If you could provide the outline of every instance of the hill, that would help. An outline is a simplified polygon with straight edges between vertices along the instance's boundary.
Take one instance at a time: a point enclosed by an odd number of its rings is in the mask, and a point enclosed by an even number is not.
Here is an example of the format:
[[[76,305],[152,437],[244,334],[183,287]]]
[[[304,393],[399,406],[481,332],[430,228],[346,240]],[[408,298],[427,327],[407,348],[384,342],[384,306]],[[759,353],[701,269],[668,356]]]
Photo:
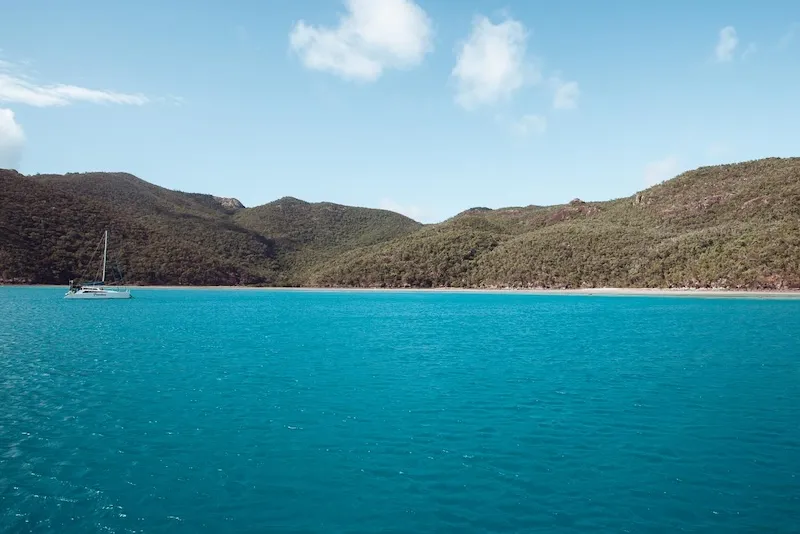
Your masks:
[[[700,168],[626,198],[603,202],[584,202],[577,199],[562,206],[469,210],[445,222],[391,242],[342,256],[312,275],[310,284],[329,286],[406,287],[464,286],[473,287],[575,288],[584,287],[675,287],[800,288],[800,158],[773,158],[737,164]]]
[[[517,207],[498,209],[472,208],[440,224],[425,226],[393,212],[287,198],[249,209],[235,199],[168,190],[123,173],[100,173],[24,176],[12,171],[0,171],[0,280],[39,283],[65,283],[87,263],[103,229],[110,228],[120,272],[128,283],[157,284],[238,284],[355,287],[510,287],[541,288],[615,287],[717,287],[763,289],[800,288],[800,158],[772,158],[742,163],[700,168],[625,198],[601,202],[574,200],[566,205]]]
[[[70,278],[79,277],[88,265],[103,230],[108,228],[111,234],[111,265],[126,281],[147,284],[274,283],[278,281],[276,245],[273,241],[230,223],[223,207],[193,196],[160,188],[127,174],[105,173],[75,174],[60,176],[47,175],[28,177],[9,171],[0,171],[1,206],[0,213],[0,279],[41,283],[66,283]]]
[[[418,230],[423,225],[402,215],[390,211],[364,208],[356,208],[330,203],[311,203],[290,197],[286,197],[258,207],[238,211],[234,217],[236,224],[281,242],[284,258],[284,263],[287,280],[294,285],[302,285],[307,278],[307,271],[334,258],[343,253],[363,247],[387,242]]]
[[[322,255],[329,248],[344,251],[359,245],[377,243],[382,235],[397,236],[406,228],[409,232],[420,225],[395,213],[360,208],[336,207],[336,218],[324,217],[316,211],[327,212],[329,207],[310,205],[309,212],[273,214],[268,205],[251,210],[244,208],[238,200],[169,190],[124,173],[72,173],[65,175],[24,176],[13,171],[0,171],[0,281],[64,284],[84,274],[103,230],[109,229],[111,236],[111,265],[127,283],[195,285],[286,285],[294,276],[297,252],[307,240]],[[381,223],[392,226],[382,231],[379,227]],[[277,233],[277,228],[296,229]],[[263,230],[250,228],[248,223]]]

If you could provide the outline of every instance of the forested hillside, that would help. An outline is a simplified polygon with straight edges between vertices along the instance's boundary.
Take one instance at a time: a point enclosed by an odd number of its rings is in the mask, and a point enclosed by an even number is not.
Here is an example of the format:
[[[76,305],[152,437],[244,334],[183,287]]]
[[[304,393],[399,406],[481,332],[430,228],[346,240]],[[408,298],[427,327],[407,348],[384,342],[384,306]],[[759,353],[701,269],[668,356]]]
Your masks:
[[[89,269],[89,260],[104,229],[111,231],[112,268],[129,284],[276,285],[347,287],[529,287],[533,288],[646,287],[800,288],[800,158],[773,158],[736,164],[700,168],[626,198],[602,202],[576,200],[564,205],[468,210],[442,223],[425,226],[394,212],[285,198],[255,208],[245,208],[235,199],[167,190],[124,173],[100,173],[24,176],[13,171],[0,171],[0,280],[15,283],[64,283]]]

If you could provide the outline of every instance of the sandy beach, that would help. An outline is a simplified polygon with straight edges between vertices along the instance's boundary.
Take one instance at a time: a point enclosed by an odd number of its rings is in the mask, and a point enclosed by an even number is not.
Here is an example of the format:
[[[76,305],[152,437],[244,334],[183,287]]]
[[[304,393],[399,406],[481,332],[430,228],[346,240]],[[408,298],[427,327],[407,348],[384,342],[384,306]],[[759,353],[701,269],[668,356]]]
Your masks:
[[[638,288],[597,288],[575,289],[482,289],[460,288],[432,288],[428,289],[416,288],[265,288],[234,286],[215,286],[204,289],[294,291],[362,292],[401,292],[436,293],[493,294],[551,295],[562,295],[623,297],[629,296],[672,297],[750,298],[800,299],[800,291],[753,291],[706,289],[660,289]],[[182,289],[182,286],[159,286],[159,289]]]
[[[489,289],[455,288],[340,288],[312,287],[265,287],[243,286],[180,286],[158,285],[149,286],[121,285],[136,291],[161,290],[207,290],[252,291],[311,292],[336,292],[441,293],[543,295],[605,296],[612,297],[680,297],[713,298],[786,299],[800,299],[800,290],[740,290],[718,289],[697,289],[683,288],[677,289],[655,288],[593,288],[571,289],[515,289],[507,288]],[[58,285],[0,285],[0,287],[66,287]]]

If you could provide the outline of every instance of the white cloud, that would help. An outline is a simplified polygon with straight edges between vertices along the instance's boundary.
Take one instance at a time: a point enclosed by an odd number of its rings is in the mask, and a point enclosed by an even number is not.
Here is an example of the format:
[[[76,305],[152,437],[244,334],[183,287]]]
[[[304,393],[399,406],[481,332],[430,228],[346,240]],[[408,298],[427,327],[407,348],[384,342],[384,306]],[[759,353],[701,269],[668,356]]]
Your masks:
[[[577,102],[580,95],[580,91],[578,83],[574,81],[564,82],[557,77],[551,78],[551,83],[555,90],[553,105],[554,108],[564,110],[577,108]]]
[[[385,198],[380,201],[379,207],[382,209],[392,211],[406,216],[417,221],[423,221],[426,212],[420,207],[412,205],[402,205],[389,198]]]
[[[21,127],[16,121],[14,113],[9,109],[0,108],[0,168],[17,168],[20,162],[23,148],[25,143],[25,136]]]
[[[651,162],[646,165],[644,171],[644,181],[647,186],[655,185],[679,175],[679,162],[676,156],[670,155],[663,159]]]
[[[726,26],[719,31],[719,38],[715,50],[715,57],[718,62],[728,62],[732,61],[734,52],[737,46],[739,41],[736,30],[733,26]]]
[[[24,104],[39,107],[63,106],[79,102],[114,104],[141,105],[148,103],[149,99],[145,96],[140,94],[131,94],[91,89],[73,85],[61,84],[54,84],[44,85],[35,82],[28,77],[19,73],[15,65],[3,61],[0,65],[0,102]]]
[[[541,135],[545,133],[547,129],[547,122],[546,118],[539,115],[531,114],[526,114],[513,124],[513,131],[518,134],[523,136],[532,135]]]
[[[527,83],[538,83],[541,78],[539,71],[526,61],[527,35],[525,27],[518,21],[509,19],[494,25],[487,17],[479,16],[474,20],[471,33],[465,41],[458,46],[457,61],[452,73],[457,82],[456,102],[467,109],[486,104],[492,104],[509,97]]]
[[[421,63],[425,55],[432,47],[432,25],[427,13],[417,4],[411,0],[346,0],[347,14],[342,16],[336,28],[315,27],[302,21],[297,22],[289,35],[290,45],[293,51],[299,55],[304,65],[310,69],[333,73],[347,79],[366,81],[376,81],[386,68],[410,68]]]

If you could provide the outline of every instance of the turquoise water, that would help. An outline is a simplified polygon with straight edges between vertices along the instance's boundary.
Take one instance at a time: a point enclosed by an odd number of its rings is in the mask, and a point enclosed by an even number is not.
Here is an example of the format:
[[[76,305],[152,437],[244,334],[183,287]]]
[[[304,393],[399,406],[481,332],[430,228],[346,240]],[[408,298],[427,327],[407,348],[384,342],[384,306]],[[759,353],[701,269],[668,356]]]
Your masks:
[[[63,301],[63,288],[0,288],[0,532],[460,532],[800,532],[800,301],[463,294],[172,290],[136,290],[133,301]]]

